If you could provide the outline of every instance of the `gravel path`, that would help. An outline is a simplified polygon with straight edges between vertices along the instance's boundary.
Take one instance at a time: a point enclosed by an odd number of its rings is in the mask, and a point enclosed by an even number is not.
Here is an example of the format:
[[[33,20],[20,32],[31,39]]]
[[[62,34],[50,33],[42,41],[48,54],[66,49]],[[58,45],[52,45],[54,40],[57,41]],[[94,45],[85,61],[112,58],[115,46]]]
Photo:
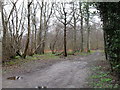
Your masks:
[[[41,66],[38,67],[39,66],[36,66],[37,68],[28,72],[24,71],[24,73],[20,73],[16,71],[16,73],[14,75],[17,75],[18,74],[24,78],[20,80],[8,80],[6,79],[10,74],[6,73],[6,74],[3,75],[3,82],[2,87],[5,88],[35,88],[37,86],[47,86],[49,88],[87,88],[88,86],[87,87],[88,82],[87,79],[90,75],[91,73],[90,68],[94,63],[95,62],[101,58],[102,54],[98,52],[95,53],[91,55],[89,55],[85,57],[76,56],[76,57],[63,60],[55,61],[53,62],[55,63],[47,64],[49,61],[43,63],[41,63],[41,65],[43,64],[44,66],[44,68],[41,68]],[[12,75],[14,74],[12,72],[11,76]],[[45,66],[44,63],[46,63],[46,64]],[[52,62],[51,60],[50,62]],[[39,63],[37,64],[39,65]],[[33,65],[34,67],[34,64]]]

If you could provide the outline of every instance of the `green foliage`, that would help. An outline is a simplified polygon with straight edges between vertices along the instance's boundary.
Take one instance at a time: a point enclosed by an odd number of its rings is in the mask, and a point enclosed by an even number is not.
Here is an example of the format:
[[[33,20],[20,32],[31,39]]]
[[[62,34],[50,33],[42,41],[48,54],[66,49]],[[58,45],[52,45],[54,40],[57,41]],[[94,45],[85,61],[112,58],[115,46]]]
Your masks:
[[[15,56],[14,59],[16,59],[20,58],[20,56]]]
[[[95,74],[90,77],[91,81],[92,79],[91,86],[94,88],[117,88],[120,86],[117,84],[113,84],[112,82],[114,81],[110,75],[110,74],[109,70],[108,72],[102,71],[100,70],[104,68],[105,67],[98,66],[97,67],[93,67],[92,70],[93,70]]]
[[[107,82],[108,82],[112,80],[111,78],[101,78],[101,81],[99,82],[104,82],[102,83]]]
[[[95,79],[105,77],[109,74],[106,73],[102,73],[104,74],[94,75],[92,75],[91,78]]]
[[[46,59],[44,60],[49,59],[58,59],[60,57],[53,55],[55,54],[50,53],[47,53],[43,54],[36,54],[32,56],[27,56],[27,58],[25,59],[31,60],[35,60]]]
[[[32,56],[27,56],[26,59],[31,60],[37,60],[39,58]]]
[[[55,54],[50,53],[46,53],[41,55],[36,55],[41,59],[58,59],[60,57],[53,55]],[[34,56],[36,56],[35,54]]]
[[[91,49],[91,52],[76,52],[75,54],[82,56],[86,56],[92,54],[96,52],[95,49],[93,52]]]
[[[8,65],[9,66],[18,64],[22,64],[20,63],[23,62],[23,59],[17,58],[18,59],[14,59],[4,63],[3,65]]]
[[[67,54],[69,55],[73,55],[75,53],[72,51],[68,51]]]
[[[119,14],[120,6],[120,2],[106,2],[108,3],[102,2],[104,3],[98,3],[96,4],[98,9],[99,10],[100,10],[102,21],[103,19],[103,26],[105,38],[104,37],[105,41],[105,46],[107,59],[110,61],[111,66],[113,70],[112,71],[116,72],[116,73],[119,77],[120,79],[120,24],[119,26],[120,18],[120,12]]]
[[[116,63],[114,67],[113,65],[113,69],[116,70],[120,70],[120,64],[117,65]]]

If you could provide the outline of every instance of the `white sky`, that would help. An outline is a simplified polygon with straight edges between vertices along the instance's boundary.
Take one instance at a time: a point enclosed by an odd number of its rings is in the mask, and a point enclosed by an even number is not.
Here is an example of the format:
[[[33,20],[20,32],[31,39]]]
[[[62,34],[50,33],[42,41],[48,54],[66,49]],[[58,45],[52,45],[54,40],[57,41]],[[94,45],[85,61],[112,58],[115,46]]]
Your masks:
[[[9,2],[10,0],[5,0],[7,4],[8,3],[8,5],[5,6],[5,9],[6,9],[7,13],[9,13],[11,9],[13,7],[11,6],[12,4],[9,4]],[[18,0],[17,4],[16,5],[18,9],[20,5],[22,4],[23,1],[24,1],[26,9],[27,8],[27,2],[28,0]],[[102,21],[100,21],[100,18],[98,16],[95,16],[93,17],[93,20],[91,20],[97,23]],[[62,1],[66,1],[66,0],[43,0],[48,2],[51,2],[51,1],[53,2],[56,1],[56,2],[59,2],[59,1],[62,2]],[[36,17],[38,18],[38,21],[39,21],[39,17],[40,17],[40,10],[39,9],[37,11]],[[90,12],[96,11],[96,9],[93,8],[93,9],[90,9]],[[73,1],[73,0],[67,0],[67,3],[68,1]],[[20,12],[18,16],[21,17]],[[39,2],[42,1],[42,0],[37,0],[37,1],[39,1]],[[16,1],[16,0],[11,0],[11,1]],[[35,2],[36,0],[34,0]],[[79,0],[77,0],[78,2]],[[38,8],[40,7],[38,6]],[[30,1],[31,1],[31,0]],[[52,20],[51,21],[52,21]],[[51,23],[52,23],[52,22]]]
[[[0,39],[2,36],[2,22],[1,17],[2,19],[1,15],[1,11],[0,13]]]
[[[49,2],[55,2],[53,1],[58,2],[63,2],[68,1],[66,2],[73,1],[91,1],[89,0],[44,0],[46,3],[46,1]],[[17,4],[16,5],[18,9],[19,7],[22,3],[24,1],[26,9],[27,7],[27,1],[29,0],[18,0]],[[5,8],[7,11],[8,13],[10,11],[12,7],[11,8],[11,3],[10,5],[6,5]],[[39,19],[40,14],[40,10],[38,10],[36,15]],[[94,17],[96,21],[100,21],[101,20],[97,17],[99,16],[96,16]],[[96,11],[96,9],[90,9],[90,12]],[[9,3],[10,0],[5,0],[3,0],[7,3]],[[43,0],[36,0],[40,2],[41,1]],[[15,0],[11,0],[12,1],[17,1]],[[35,2],[37,1],[35,0],[34,0]],[[32,0],[30,0],[30,1],[31,1]],[[19,14],[19,16],[20,16],[20,15]]]

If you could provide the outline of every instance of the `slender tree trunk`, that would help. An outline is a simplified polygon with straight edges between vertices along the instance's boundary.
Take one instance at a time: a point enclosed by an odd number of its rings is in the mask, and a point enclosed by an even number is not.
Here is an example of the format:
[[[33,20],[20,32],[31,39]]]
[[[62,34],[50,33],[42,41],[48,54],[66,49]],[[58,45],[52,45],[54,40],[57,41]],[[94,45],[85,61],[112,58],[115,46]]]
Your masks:
[[[44,37],[44,41],[42,45],[42,49],[41,53],[44,54],[45,52],[44,53],[45,49],[46,40],[47,32],[47,27],[45,33]],[[45,27],[46,27],[46,26],[45,25]]]
[[[67,45],[66,40],[66,24],[64,24],[64,56],[67,57],[67,52],[66,43]]]
[[[7,27],[4,19],[3,6],[1,8],[2,12],[1,10],[2,18],[2,22],[3,28],[3,32],[2,45],[2,54],[3,58],[1,59],[5,60],[6,58],[6,52],[7,54],[6,49],[6,37]],[[4,49],[4,53],[3,51]],[[3,62],[4,62],[4,61],[3,60]]]
[[[89,3],[87,3],[86,8],[87,20],[87,52],[90,52],[90,29],[89,20],[90,16],[89,11]]]
[[[108,60],[107,51],[107,47],[105,46],[107,46],[106,42],[107,44],[106,37],[107,36],[105,30],[104,32],[104,44],[105,52],[106,60]]]
[[[81,24],[80,22],[81,26],[81,30],[80,28],[81,36],[81,44],[80,42],[81,46],[80,44],[81,48],[81,52],[83,52],[83,17],[82,8],[82,4],[83,3],[79,2],[80,13],[81,17]]]
[[[74,43],[73,41],[74,49],[73,51],[75,54],[76,50],[76,23],[75,12],[73,16],[74,16]]]
[[[74,4],[73,2],[73,22],[74,20],[73,25],[74,23],[73,28],[73,53],[77,52],[76,51],[76,16]]]
[[[88,28],[87,41],[87,52],[90,52],[90,32],[89,28]]]
[[[50,49],[52,52],[52,54],[55,54],[55,41],[52,46],[52,43],[50,43]]]
[[[31,32],[30,27],[30,6],[32,2],[28,2],[28,32],[26,44],[24,52],[22,56],[24,58],[26,58],[28,48],[29,48],[30,35],[30,30]]]
[[[106,26],[106,21],[107,21],[104,17],[103,25],[104,33],[103,31],[104,37],[104,47],[106,60],[108,60],[108,59],[107,50],[108,52],[107,47],[107,36],[105,28]]]
[[[34,28],[35,26],[35,35],[34,33],[35,39],[35,43],[34,41],[35,50],[37,47],[37,29],[36,24],[35,22]],[[36,20],[34,21],[36,22]]]
[[[43,41],[44,41],[42,45],[41,52],[42,54],[46,53],[44,52],[45,48],[46,39],[47,33],[47,31],[48,27],[47,29],[48,24],[47,26],[46,16],[44,12],[44,34]],[[45,11],[46,9],[46,4],[45,6]]]
[[[46,41],[47,32],[45,32],[44,38],[41,49],[41,54],[42,54],[46,53],[43,51],[45,51],[45,47]]]
[[[65,17],[64,30],[64,56],[67,57],[67,47],[66,34],[66,24],[67,26],[66,21],[66,11],[65,13]]]
[[[56,34],[54,38],[51,42],[50,44],[50,48],[52,52],[52,54],[55,54],[55,47],[57,42],[59,38],[58,39],[59,32],[60,31],[56,29]]]
[[[47,5],[48,7],[49,8],[49,4],[46,3],[48,2],[45,2],[44,7],[44,30],[43,43],[41,49],[41,53],[44,54],[45,52],[44,53],[45,49],[46,41],[47,36],[48,26],[49,21],[52,14],[53,2],[51,7],[52,8],[48,9],[47,10]],[[49,12],[50,9],[50,13]]]
[[[97,32],[96,36],[97,42],[95,43],[97,43],[96,47],[97,51],[99,47],[98,42],[98,29]]]
[[[43,46],[42,45],[44,44],[41,44],[42,38],[42,25],[43,21],[42,23],[43,11],[43,9],[44,5],[42,0],[42,6],[40,6],[41,11],[40,14],[40,24],[38,36],[38,43],[39,47],[36,51],[36,53],[41,54],[41,49]]]
[[[67,57],[67,42],[66,37],[67,39],[66,35],[67,37],[66,33],[68,33],[66,31],[68,23],[69,25],[72,19],[72,16],[68,21],[67,19],[67,15],[68,17],[67,12],[65,9],[67,9],[65,7],[65,3],[61,3],[62,7],[63,8],[59,8],[63,10],[61,11],[62,10],[58,11],[60,15],[61,16],[56,18],[64,25],[64,46],[63,44],[64,48],[64,56]],[[62,21],[63,20],[65,21]]]
[[[81,26],[81,52],[83,52],[84,51],[83,46],[84,41],[83,38],[83,26]],[[80,25],[83,25],[83,23],[81,21],[82,24]]]

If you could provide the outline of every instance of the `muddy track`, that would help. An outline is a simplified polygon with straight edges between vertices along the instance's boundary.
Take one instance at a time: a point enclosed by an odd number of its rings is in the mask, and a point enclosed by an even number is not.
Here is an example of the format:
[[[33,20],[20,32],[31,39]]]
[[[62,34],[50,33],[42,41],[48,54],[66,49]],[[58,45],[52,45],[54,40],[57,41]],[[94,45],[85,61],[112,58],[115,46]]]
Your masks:
[[[92,65],[93,66],[96,61],[100,59],[100,58],[104,56],[101,53],[97,52],[95,54],[89,55],[85,57],[76,56],[76,57],[63,61],[65,60],[63,60],[53,63],[50,64],[52,65],[47,65],[43,68],[37,67],[36,70],[31,71],[29,72],[25,72],[20,74],[18,74],[24,78],[20,80],[8,80],[5,78],[9,75],[4,75],[3,78],[3,85],[2,83],[3,88],[35,88],[37,86],[47,86],[49,88],[85,88],[89,87],[86,85],[90,82],[87,81],[88,76],[89,77],[91,73],[90,69]],[[8,74],[7,72],[6,74]]]

